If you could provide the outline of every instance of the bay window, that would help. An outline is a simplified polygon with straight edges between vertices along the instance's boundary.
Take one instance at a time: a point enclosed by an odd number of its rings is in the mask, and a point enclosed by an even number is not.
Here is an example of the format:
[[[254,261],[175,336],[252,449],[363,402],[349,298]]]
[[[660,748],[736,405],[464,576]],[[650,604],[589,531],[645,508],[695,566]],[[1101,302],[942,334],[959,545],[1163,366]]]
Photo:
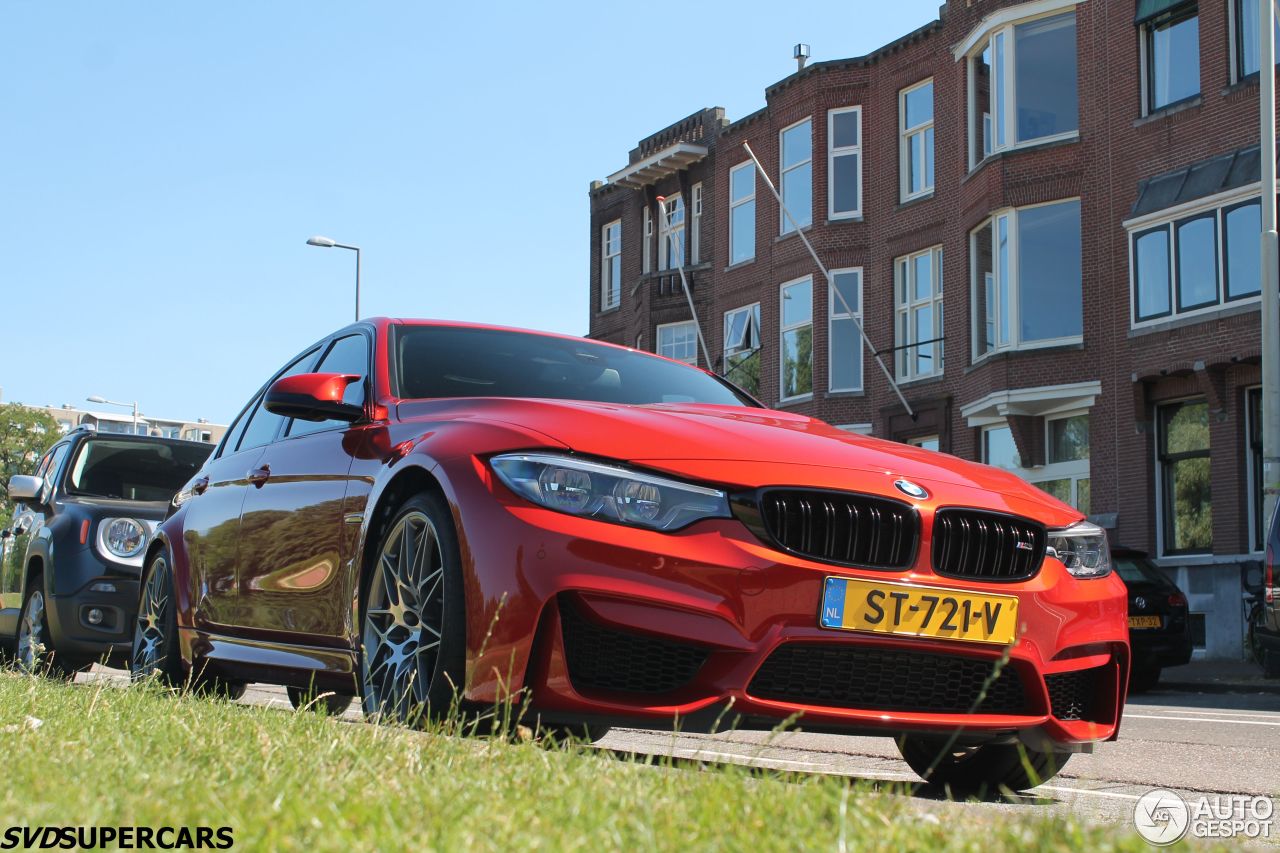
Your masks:
[[[938,246],[918,253],[897,258],[895,262],[896,344],[897,363],[896,370],[898,380],[905,381],[941,373],[943,368],[942,246]]]
[[[729,173],[730,200],[729,233],[729,265],[733,265],[751,260],[755,255],[755,197],[756,175],[754,165],[750,160],[732,168]]]
[[[697,328],[693,321],[659,325],[657,329],[657,354],[693,365],[697,365]]]
[[[683,195],[676,194],[666,198],[664,204],[659,204],[659,212],[665,205],[665,215],[660,217],[658,270],[675,269],[682,264],[684,248],[685,210]]]
[[[701,183],[696,183],[691,187],[692,213],[690,228],[690,263],[695,265],[700,262],[701,250],[701,225],[703,200]]]
[[[974,358],[996,351],[1079,342],[1082,338],[1081,242],[1079,199],[1000,211],[971,234],[971,268],[974,310]]]
[[[830,219],[857,218],[861,212],[861,107],[856,106],[828,111],[828,215]],[[793,215],[800,216],[793,210]]]
[[[794,221],[780,210],[780,234],[786,234],[798,228],[805,228],[812,224],[812,119],[806,119],[783,130],[780,134],[780,179],[782,202]]]
[[[1087,515],[1090,511],[1091,498],[1089,424],[1088,412],[1074,412],[1045,417],[1043,424],[1046,454],[1045,464],[1026,468],[1008,424],[998,424],[984,428],[982,434],[982,460],[987,464],[1010,471],[1036,487]]]
[[[933,108],[934,92],[932,78],[902,91],[899,96],[900,174],[900,196],[903,201],[932,193],[934,186],[934,113]]]
[[[780,289],[780,400],[786,401],[812,395],[813,328],[813,310],[812,277],[806,277],[782,285]]]
[[[607,310],[617,307],[620,301],[621,279],[621,220],[616,220],[605,225],[602,231],[602,239],[601,254],[602,258],[601,273],[601,310]]]

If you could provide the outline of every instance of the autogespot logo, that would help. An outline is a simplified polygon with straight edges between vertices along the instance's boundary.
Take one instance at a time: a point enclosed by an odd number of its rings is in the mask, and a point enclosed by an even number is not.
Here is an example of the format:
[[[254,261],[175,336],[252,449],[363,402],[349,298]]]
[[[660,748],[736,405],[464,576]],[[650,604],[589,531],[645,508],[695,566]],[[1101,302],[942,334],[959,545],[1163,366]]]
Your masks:
[[[1138,833],[1150,844],[1158,846],[1171,845],[1186,835],[1190,822],[1190,811],[1185,801],[1176,793],[1163,789],[1155,789],[1142,796],[1135,805],[1134,820]]]

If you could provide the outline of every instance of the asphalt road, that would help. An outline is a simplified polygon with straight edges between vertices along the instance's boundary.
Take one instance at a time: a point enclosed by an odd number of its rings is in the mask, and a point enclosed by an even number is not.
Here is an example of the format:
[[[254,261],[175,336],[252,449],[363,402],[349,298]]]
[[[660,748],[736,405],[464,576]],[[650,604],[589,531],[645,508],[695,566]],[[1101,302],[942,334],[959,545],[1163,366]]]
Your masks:
[[[1134,807],[1141,796],[1155,788],[1172,789],[1191,803],[1205,795],[1227,794],[1280,797],[1280,693],[1190,693],[1159,689],[1127,705],[1119,741],[1099,745],[1093,754],[1074,755],[1059,776],[1012,802],[948,803],[927,787],[895,788],[916,800],[923,811],[985,810],[997,819],[1003,813],[1070,812],[1087,819],[1108,822],[1132,828]],[[719,735],[674,734],[631,729],[614,729],[597,746],[613,752],[664,755],[709,765],[736,763],[800,773],[833,775],[876,783],[918,783],[890,739],[803,733],[736,732]],[[253,684],[241,702],[289,709],[283,688]],[[124,673],[100,668],[79,678],[127,683]],[[1276,800],[1270,843],[1280,847],[1280,802]],[[358,721],[361,715],[353,705],[345,717]]]

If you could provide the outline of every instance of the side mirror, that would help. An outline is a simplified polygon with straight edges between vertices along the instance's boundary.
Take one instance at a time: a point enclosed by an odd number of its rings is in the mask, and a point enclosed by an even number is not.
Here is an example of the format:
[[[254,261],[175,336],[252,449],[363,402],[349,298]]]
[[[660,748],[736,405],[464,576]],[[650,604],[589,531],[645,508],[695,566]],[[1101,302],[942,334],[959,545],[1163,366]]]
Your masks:
[[[8,494],[11,499],[21,501],[40,502],[45,483],[42,478],[29,475],[16,475],[10,478],[8,486]]]
[[[269,412],[286,417],[315,422],[329,420],[353,422],[362,418],[364,414],[363,407],[342,402],[347,385],[362,379],[359,375],[328,373],[315,373],[283,377],[272,384],[265,395],[264,405]]]

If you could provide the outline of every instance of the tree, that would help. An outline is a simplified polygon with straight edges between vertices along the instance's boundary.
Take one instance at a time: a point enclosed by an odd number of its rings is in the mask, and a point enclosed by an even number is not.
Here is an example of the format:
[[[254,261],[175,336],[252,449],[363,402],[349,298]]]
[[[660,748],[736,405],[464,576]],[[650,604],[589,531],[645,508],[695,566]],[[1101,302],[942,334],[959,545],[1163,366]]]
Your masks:
[[[34,473],[34,464],[59,435],[58,424],[49,414],[14,403],[0,405],[0,490],[4,494],[0,503],[0,527],[8,527],[14,507],[8,496],[7,487],[9,479],[14,475]]]

